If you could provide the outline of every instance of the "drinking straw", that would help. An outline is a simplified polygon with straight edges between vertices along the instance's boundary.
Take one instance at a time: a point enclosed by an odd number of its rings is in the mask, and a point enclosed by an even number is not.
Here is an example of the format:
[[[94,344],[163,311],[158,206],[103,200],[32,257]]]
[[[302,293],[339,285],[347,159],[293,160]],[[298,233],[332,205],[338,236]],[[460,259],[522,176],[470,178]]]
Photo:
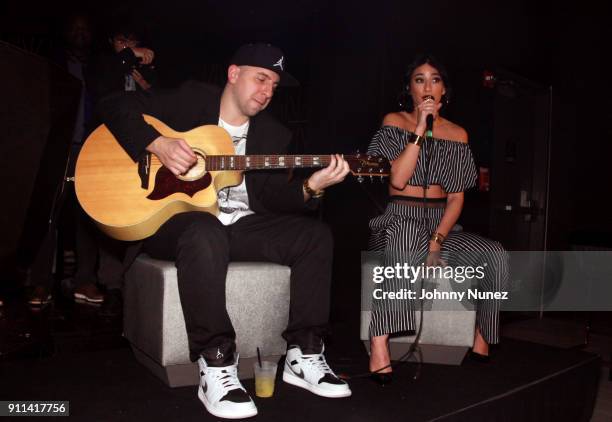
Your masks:
[[[261,359],[260,350],[258,346],[257,348],[257,352],[258,362],[261,369],[262,367],[262,363]]]

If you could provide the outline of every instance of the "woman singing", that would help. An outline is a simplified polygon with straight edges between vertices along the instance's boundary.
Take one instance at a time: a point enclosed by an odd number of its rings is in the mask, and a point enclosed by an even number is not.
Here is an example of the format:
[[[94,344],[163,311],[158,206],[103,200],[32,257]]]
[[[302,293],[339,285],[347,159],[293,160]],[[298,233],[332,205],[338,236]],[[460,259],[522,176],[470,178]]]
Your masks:
[[[451,231],[462,211],[465,191],[476,184],[476,172],[466,130],[439,115],[439,111],[449,100],[451,90],[447,73],[443,65],[430,55],[419,55],[406,71],[404,90],[400,101],[403,111],[387,114],[384,119],[382,126],[374,136],[368,150],[369,154],[386,156],[392,163],[391,177],[389,189],[390,199],[384,214],[370,221],[371,236],[370,250],[384,251],[385,265],[395,265],[398,259],[406,259],[414,266],[424,262],[428,265],[478,265],[474,262],[486,262],[484,277],[479,282],[479,290],[493,292],[503,290],[508,278],[507,255],[499,243],[471,233]],[[370,327],[371,351],[369,368],[375,381],[382,384],[392,381],[388,340],[390,334],[415,330],[415,318],[411,300],[374,300]],[[499,343],[499,300],[487,299],[478,301],[475,334],[471,357],[484,362],[488,360],[489,345]],[[404,281],[387,279],[385,289],[392,290]],[[428,115],[433,116],[432,134],[426,134]]]

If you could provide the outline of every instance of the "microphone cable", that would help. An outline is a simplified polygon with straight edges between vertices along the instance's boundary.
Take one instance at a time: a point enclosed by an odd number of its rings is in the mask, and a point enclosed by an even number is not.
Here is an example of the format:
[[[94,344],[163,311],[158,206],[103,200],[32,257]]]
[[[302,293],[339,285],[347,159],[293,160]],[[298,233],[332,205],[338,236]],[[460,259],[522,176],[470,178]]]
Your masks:
[[[416,374],[413,377],[414,381],[419,378],[422,366],[422,352],[419,346],[422,334],[424,315],[424,300],[421,294],[419,316],[419,325],[414,340],[411,344],[407,352],[394,362],[387,365],[374,371],[363,372],[354,375],[342,374],[337,375],[344,380],[348,380],[368,377],[388,368],[396,368],[408,362],[414,353],[418,353]],[[427,191],[429,183],[429,161],[427,155],[427,150],[426,145],[432,138],[432,130],[426,131],[426,141],[423,146],[422,151],[423,165],[424,169],[423,188],[423,208],[421,212],[422,220],[428,223],[429,219],[429,212],[427,208]],[[423,291],[424,279],[424,274],[420,279],[420,290]],[[425,259],[428,257],[426,253]]]

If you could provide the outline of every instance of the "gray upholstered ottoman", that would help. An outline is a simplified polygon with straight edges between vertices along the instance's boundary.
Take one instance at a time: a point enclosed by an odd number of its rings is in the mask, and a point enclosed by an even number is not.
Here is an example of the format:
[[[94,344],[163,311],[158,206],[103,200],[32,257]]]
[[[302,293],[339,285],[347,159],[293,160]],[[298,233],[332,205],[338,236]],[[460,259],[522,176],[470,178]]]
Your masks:
[[[129,341],[137,359],[171,387],[194,385],[199,382],[197,364],[190,361],[185,324],[178,292],[176,269],[173,262],[156,260],[142,254],[135,261],[126,275],[124,298],[124,335]],[[227,277],[226,294],[228,312],[237,334],[237,348],[240,355],[239,378],[252,378],[252,364],[256,359],[258,346],[266,360],[276,360],[286,352],[286,344],[281,335],[288,322],[289,306],[290,268],[270,263],[245,263],[230,263]]]
[[[456,365],[461,364],[466,352],[473,344],[475,328],[476,311],[472,309],[464,309],[460,303],[443,300],[433,300],[424,307],[423,316],[423,328],[419,344],[423,362]],[[368,351],[370,346],[369,335],[369,328],[371,317],[371,306],[373,290],[373,267],[381,263],[370,257],[363,260],[362,267],[362,297],[360,337]],[[416,338],[414,336],[391,337],[389,346],[392,360],[396,360],[406,353]],[[435,286],[436,291],[452,291],[452,280],[442,278],[430,281],[429,287]],[[415,311],[417,328],[420,320],[420,311]],[[413,355],[410,360],[415,361],[417,356]]]

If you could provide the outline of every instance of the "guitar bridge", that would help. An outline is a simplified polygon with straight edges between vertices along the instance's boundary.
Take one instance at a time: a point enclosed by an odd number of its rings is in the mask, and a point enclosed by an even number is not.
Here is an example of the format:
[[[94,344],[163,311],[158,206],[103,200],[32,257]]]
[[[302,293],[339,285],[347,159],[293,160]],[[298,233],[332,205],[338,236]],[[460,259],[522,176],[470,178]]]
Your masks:
[[[144,156],[141,157],[138,163],[138,173],[141,180],[141,188],[148,191],[149,185],[149,179],[151,160],[151,154],[147,152]]]

